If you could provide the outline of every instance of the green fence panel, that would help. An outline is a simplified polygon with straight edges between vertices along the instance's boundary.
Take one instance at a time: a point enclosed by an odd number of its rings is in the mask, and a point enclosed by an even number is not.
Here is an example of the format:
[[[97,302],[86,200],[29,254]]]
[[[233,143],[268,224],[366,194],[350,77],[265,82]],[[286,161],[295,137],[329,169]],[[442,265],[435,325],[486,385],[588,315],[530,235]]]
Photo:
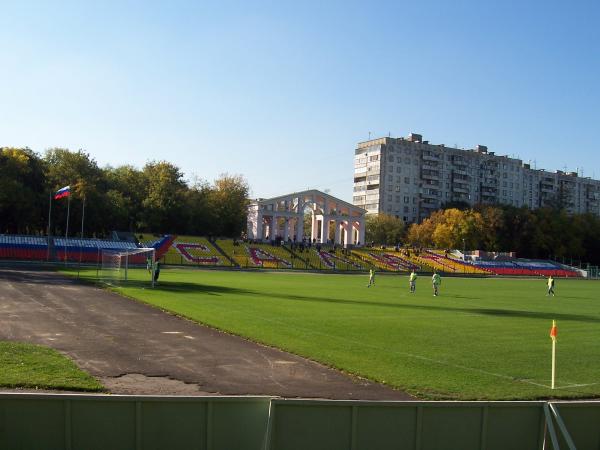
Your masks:
[[[145,397],[93,395],[27,394],[0,394],[0,448],[25,450],[54,449],[122,449],[131,450],[142,449],[263,450],[268,424],[270,397]]]
[[[354,419],[356,423],[355,428],[355,436],[356,448],[361,449],[383,450],[394,449],[415,449],[417,435],[416,429],[419,410],[413,406],[399,406],[393,407],[375,404],[373,405],[353,406]]]
[[[269,450],[327,449],[332,450],[344,449],[359,450],[432,450],[455,449],[468,450],[493,449],[530,450],[540,449],[543,441],[543,402],[366,402],[338,401],[272,400],[268,445]]]
[[[600,401],[590,401],[588,402],[552,402],[568,431],[574,443],[577,450],[596,450],[600,449]],[[558,428],[555,420],[555,426],[559,439],[560,449],[568,449],[566,441],[564,437]]]
[[[352,409],[343,403],[299,401],[274,401],[271,407],[271,423],[270,448],[281,450],[348,450],[352,439],[351,428]]]
[[[65,404],[64,400],[30,399],[16,397],[6,399],[0,398],[0,449],[34,449],[61,450],[67,448],[65,424]]]
[[[465,450],[474,449],[479,449],[481,445],[482,435],[482,408],[466,406],[441,404],[437,406],[430,405],[423,407],[423,414],[421,430],[421,444],[420,448],[424,450],[434,450],[457,449]]]
[[[142,438],[143,449],[158,450],[168,448],[174,450],[194,448],[192,449],[206,450],[207,432],[207,404],[187,401],[179,401],[175,399],[171,401],[150,401],[141,403],[141,416],[143,433]]]
[[[241,398],[232,398],[232,399],[212,402],[212,425],[209,429],[212,433],[212,437],[209,441],[210,446],[206,450],[231,450],[235,449],[246,450],[263,450],[267,431],[270,405],[270,398],[260,398],[253,400]]]
[[[130,450],[136,448],[136,405],[134,401],[120,400],[110,401],[102,397],[97,399],[86,399],[70,401],[72,446],[76,449],[100,450],[109,448],[113,450]]]
[[[541,402],[537,404],[529,402],[494,402],[488,404],[487,410],[484,414],[486,424],[484,440],[486,450],[529,449],[541,449],[543,442],[544,423],[545,419]]]

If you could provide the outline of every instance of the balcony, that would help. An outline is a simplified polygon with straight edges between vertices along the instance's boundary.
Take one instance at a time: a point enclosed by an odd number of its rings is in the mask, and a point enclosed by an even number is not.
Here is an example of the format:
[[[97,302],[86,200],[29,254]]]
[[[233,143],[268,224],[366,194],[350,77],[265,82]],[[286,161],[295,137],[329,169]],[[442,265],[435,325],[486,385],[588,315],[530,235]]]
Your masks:
[[[421,193],[421,195],[423,198],[434,199],[438,199],[439,197],[439,192],[437,191],[433,192],[425,192]]]
[[[466,167],[455,167],[452,169],[452,173],[454,174],[467,176],[468,174]]]
[[[439,172],[430,171],[426,172],[424,172],[426,171],[422,172],[421,176],[423,179],[438,180],[439,180]]]
[[[464,193],[468,194],[470,192],[468,188],[465,186],[461,186],[453,185],[452,187],[452,191],[458,193]]]
[[[494,179],[483,179],[480,184],[481,184],[482,187],[494,187],[494,188],[498,186],[498,181]]]
[[[427,170],[431,170],[438,171],[439,169],[440,168],[436,165],[438,164],[428,164],[424,163],[422,166],[422,169]]]
[[[436,203],[426,203],[424,201],[421,205],[421,207],[422,209],[435,210],[439,208],[439,207],[436,201]]]
[[[429,155],[424,154],[423,153],[422,158],[424,161],[432,161],[436,162],[440,161],[440,160],[439,156],[433,155]]]

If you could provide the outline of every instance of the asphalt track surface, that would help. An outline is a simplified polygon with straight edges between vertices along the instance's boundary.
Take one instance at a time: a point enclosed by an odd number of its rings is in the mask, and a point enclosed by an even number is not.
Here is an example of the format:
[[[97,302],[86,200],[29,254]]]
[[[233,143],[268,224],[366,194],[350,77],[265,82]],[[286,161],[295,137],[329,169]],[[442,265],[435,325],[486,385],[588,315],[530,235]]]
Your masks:
[[[113,393],[141,395],[145,394],[194,395],[271,395],[292,398],[361,399],[366,400],[409,400],[414,398],[403,392],[347,375],[309,360],[203,326],[143,304],[49,271],[0,269],[0,339],[42,344],[53,348],[70,357],[79,367],[96,377]]]

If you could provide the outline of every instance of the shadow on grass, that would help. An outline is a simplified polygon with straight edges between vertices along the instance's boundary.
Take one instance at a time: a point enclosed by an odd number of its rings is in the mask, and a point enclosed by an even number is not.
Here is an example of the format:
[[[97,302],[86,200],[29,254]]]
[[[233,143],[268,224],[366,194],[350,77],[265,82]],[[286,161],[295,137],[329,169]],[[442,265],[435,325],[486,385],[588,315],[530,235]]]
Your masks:
[[[566,320],[589,323],[600,323],[600,317],[577,314],[546,312],[538,312],[522,310],[509,310],[494,308],[476,308],[454,307],[439,305],[426,305],[386,302],[353,300],[338,298],[302,295],[287,293],[272,293],[239,288],[182,282],[165,281],[158,284],[155,289],[164,292],[212,295],[228,295],[228,294],[293,301],[320,303],[388,308],[403,310],[438,311],[459,312],[485,316],[510,317],[554,320]],[[148,282],[132,281],[127,283],[127,287],[148,288]],[[476,297],[454,296],[449,298],[458,297],[462,299]],[[444,297],[440,297],[440,302],[445,301]]]

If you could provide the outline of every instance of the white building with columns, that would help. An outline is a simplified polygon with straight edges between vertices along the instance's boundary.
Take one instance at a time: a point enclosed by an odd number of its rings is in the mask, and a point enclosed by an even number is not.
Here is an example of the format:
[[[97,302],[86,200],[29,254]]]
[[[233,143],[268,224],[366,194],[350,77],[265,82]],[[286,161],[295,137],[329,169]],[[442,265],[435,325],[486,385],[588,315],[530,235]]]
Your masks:
[[[247,234],[249,239],[260,240],[273,240],[280,238],[284,241],[291,241],[302,242],[304,238],[323,244],[334,243],[346,247],[350,245],[363,245],[365,240],[365,210],[318,190],[309,190],[267,199],[259,199],[251,203],[248,208]],[[304,230],[304,220],[306,213],[311,215],[311,224],[310,229]]]

